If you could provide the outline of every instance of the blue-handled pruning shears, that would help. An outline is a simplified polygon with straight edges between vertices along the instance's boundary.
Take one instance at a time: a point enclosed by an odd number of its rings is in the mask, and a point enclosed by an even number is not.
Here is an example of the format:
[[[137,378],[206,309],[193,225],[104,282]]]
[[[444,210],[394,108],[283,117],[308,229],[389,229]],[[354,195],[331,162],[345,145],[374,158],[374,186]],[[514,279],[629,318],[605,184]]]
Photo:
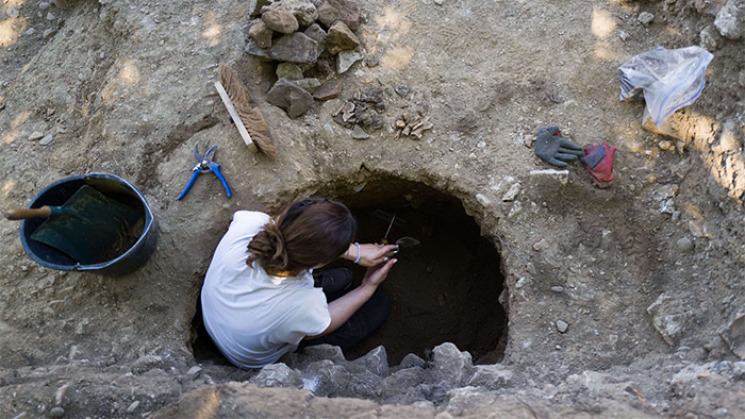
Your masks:
[[[200,156],[198,149],[198,143],[194,150],[195,157],[198,163],[192,168],[192,175],[188,183],[185,188],[177,198],[177,200],[181,200],[185,196],[192,186],[200,173],[207,172],[213,172],[222,183],[228,197],[232,196],[230,188],[226,180],[220,170],[220,165],[214,162],[212,159],[218,147],[217,145],[211,146],[203,156]]]

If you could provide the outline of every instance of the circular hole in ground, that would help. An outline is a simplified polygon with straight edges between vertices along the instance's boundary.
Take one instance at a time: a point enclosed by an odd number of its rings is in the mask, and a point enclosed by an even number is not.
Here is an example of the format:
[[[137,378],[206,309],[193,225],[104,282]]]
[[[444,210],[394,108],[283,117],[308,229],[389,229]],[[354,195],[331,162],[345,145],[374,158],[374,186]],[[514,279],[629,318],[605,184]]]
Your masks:
[[[361,191],[346,193],[347,187],[318,190],[315,195],[338,199],[347,205],[358,220],[358,238],[360,242],[379,242],[384,238],[393,214],[397,216],[387,236],[391,243],[402,237],[412,237],[420,241],[418,245],[400,250],[397,264],[381,287],[393,300],[391,315],[383,326],[365,341],[345,355],[351,360],[380,345],[385,346],[390,364],[397,365],[409,352],[425,358],[431,349],[444,342],[453,342],[461,350],[470,351],[475,363],[495,363],[502,359],[507,336],[507,314],[498,300],[504,285],[499,254],[491,242],[481,236],[478,224],[466,212],[460,200],[426,185],[391,177],[368,180]],[[211,340],[201,324],[201,310],[198,306],[192,329],[192,348],[196,361],[229,365]],[[344,262],[333,265],[343,265],[354,269],[358,284],[364,274],[364,268]]]
[[[360,242],[381,242],[395,213],[396,218],[391,227],[387,238],[392,243],[402,237],[412,237],[420,241],[419,245],[401,249],[396,256],[399,260],[381,287],[393,300],[391,315],[383,326],[347,356],[353,358],[363,354],[379,345],[385,345],[390,364],[397,365],[406,354],[413,353],[425,358],[432,348],[444,342],[454,342],[459,349],[469,351],[476,362],[493,363],[501,360],[507,335],[507,314],[498,300],[504,285],[504,278],[500,269],[500,256],[493,244],[480,235],[480,226],[466,212],[460,200],[426,185],[390,177],[368,181],[360,192],[349,194],[319,191],[320,196],[333,196],[348,205],[357,219],[359,227],[358,236]],[[355,266],[358,281],[364,274],[364,269]]]

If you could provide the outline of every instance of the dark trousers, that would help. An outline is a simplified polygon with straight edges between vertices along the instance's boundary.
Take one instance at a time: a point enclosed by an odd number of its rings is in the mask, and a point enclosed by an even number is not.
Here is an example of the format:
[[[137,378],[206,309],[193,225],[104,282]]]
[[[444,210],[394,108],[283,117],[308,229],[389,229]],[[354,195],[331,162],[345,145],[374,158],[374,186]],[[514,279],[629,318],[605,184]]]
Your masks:
[[[390,313],[392,303],[390,297],[381,290],[377,290],[369,300],[365,303],[342,325],[336,330],[324,336],[314,339],[302,340],[299,346],[298,351],[307,346],[322,344],[328,344],[339,346],[343,351],[347,351],[363,341],[384,323]],[[347,287],[349,288],[333,292],[329,292],[324,288],[329,303],[339,298],[347,293],[352,287]],[[322,273],[322,275],[327,274],[333,269]]]

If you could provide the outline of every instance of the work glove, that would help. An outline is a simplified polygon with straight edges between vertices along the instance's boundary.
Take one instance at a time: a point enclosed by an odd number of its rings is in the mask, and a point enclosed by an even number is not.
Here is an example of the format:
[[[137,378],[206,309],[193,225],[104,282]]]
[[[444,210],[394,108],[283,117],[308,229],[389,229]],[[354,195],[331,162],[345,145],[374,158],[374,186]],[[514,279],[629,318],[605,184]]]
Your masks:
[[[581,163],[586,167],[592,176],[594,184],[600,188],[607,188],[611,186],[613,182],[613,161],[616,148],[608,145],[608,142],[601,145],[592,145],[585,148],[586,156],[580,159]]]
[[[547,128],[543,128],[538,131],[536,139],[535,154],[542,159],[552,165],[559,167],[566,167],[568,162],[574,161],[585,154],[582,147],[568,139],[562,137],[558,127],[552,126]]]

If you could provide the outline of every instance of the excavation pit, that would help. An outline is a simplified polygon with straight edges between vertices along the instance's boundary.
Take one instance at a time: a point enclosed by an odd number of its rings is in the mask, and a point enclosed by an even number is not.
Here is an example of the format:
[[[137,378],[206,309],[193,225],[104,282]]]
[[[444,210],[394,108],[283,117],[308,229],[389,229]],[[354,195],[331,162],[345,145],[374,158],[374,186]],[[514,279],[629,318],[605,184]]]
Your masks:
[[[400,250],[396,257],[398,261],[381,287],[393,300],[392,312],[386,323],[364,342],[344,355],[353,360],[381,344],[386,348],[389,364],[398,365],[406,354],[412,353],[426,359],[434,347],[445,342],[453,342],[460,350],[470,352],[475,363],[494,363],[502,360],[507,334],[507,314],[498,300],[505,284],[500,267],[500,256],[493,243],[481,236],[480,226],[466,212],[460,200],[421,183],[386,178],[367,182],[358,193],[342,188],[317,191],[315,195],[338,199],[348,206],[358,221],[358,240],[362,243],[378,243],[385,238],[392,244],[402,237],[414,237],[420,244]],[[193,349],[196,360],[228,363],[221,356],[202,327],[197,329]],[[365,269],[350,262],[341,261],[329,267],[347,266],[354,271],[357,284],[362,280]],[[200,323],[200,312],[195,316],[195,326]]]
[[[359,193],[335,196],[351,209],[358,221],[358,237],[360,242],[380,242],[388,232],[387,240],[392,244],[402,237],[412,237],[420,241],[418,245],[401,249],[396,256],[399,260],[381,287],[393,300],[391,315],[380,329],[346,357],[353,358],[381,345],[385,346],[390,364],[397,365],[407,353],[411,353],[426,358],[431,349],[444,342],[453,342],[461,350],[470,352],[475,362],[493,363],[502,359],[507,333],[507,314],[498,300],[503,290],[504,280],[500,267],[500,256],[493,244],[481,236],[480,227],[466,212],[460,200],[420,183],[388,178],[377,181],[368,181]],[[362,278],[365,269],[355,266],[356,278]]]

